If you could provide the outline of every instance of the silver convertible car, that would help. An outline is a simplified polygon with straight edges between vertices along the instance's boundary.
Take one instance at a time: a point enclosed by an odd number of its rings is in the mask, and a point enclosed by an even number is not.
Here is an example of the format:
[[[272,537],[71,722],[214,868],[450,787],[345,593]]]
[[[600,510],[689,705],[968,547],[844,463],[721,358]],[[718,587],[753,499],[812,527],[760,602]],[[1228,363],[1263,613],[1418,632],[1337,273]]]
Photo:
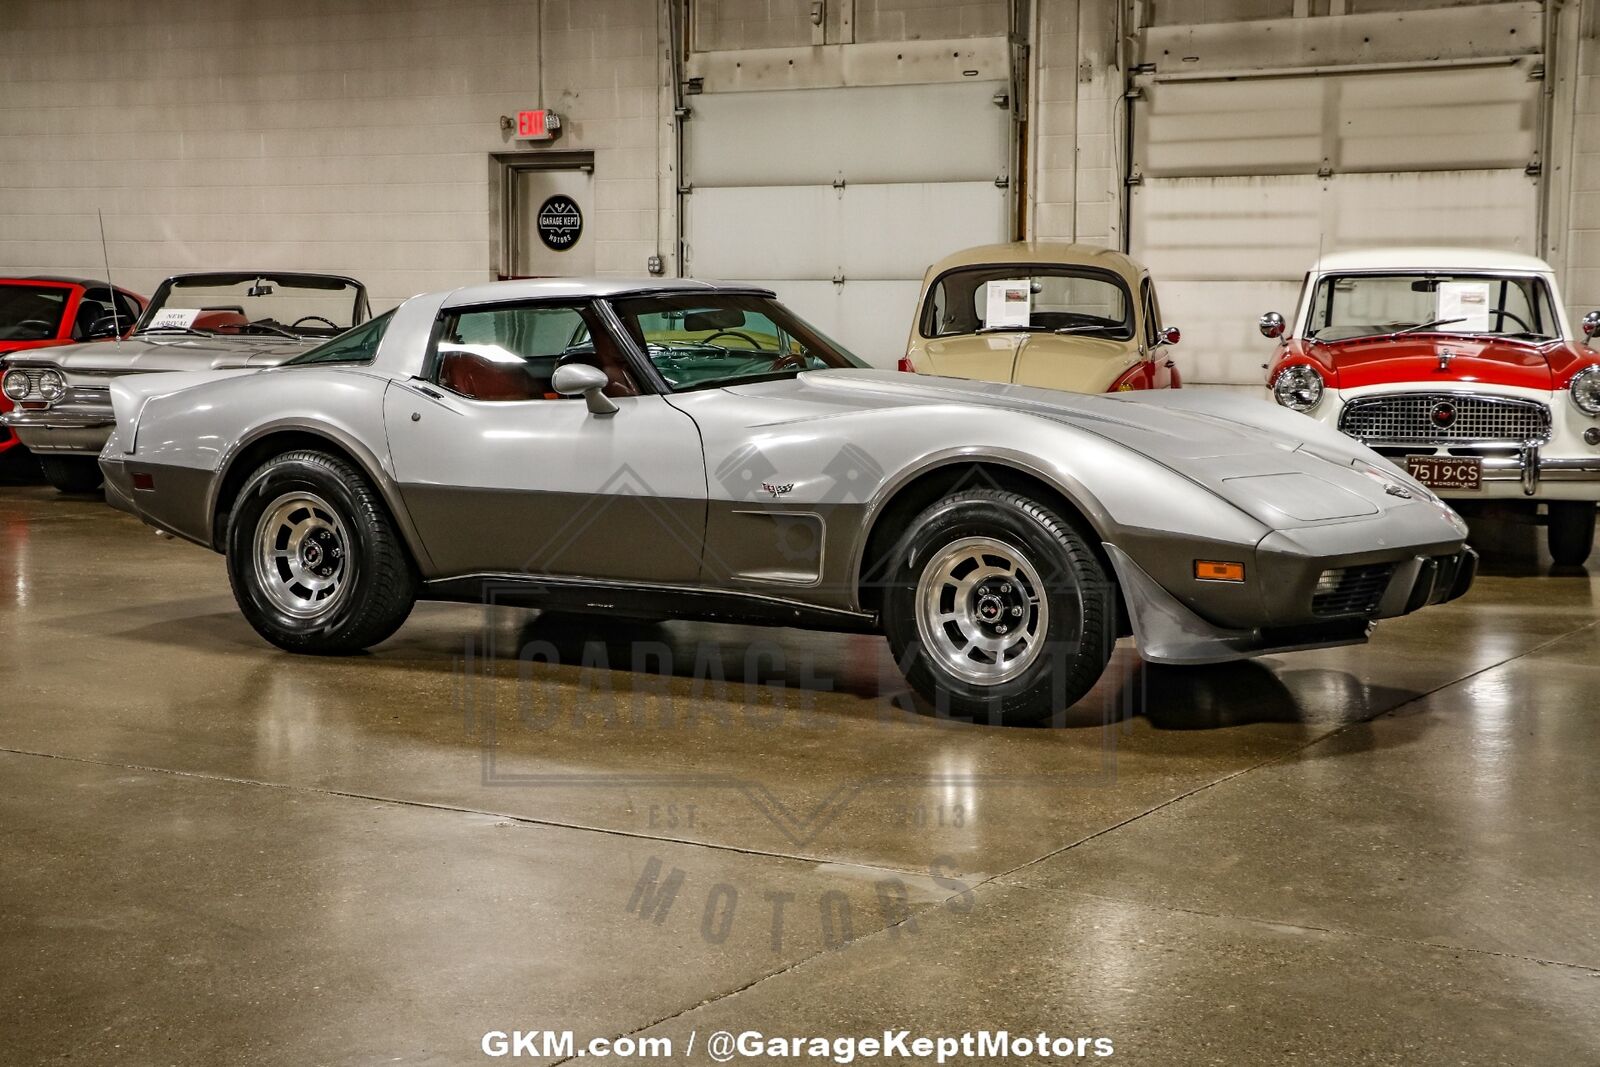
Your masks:
[[[112,389],[117,426],[100,459],[112,501],[158,528],[226,554],[236,602],[266,640],[297,653],[350,653],[385,640],[404,622],[416,599],[467,600],[658,618],[696,618],[883,633],[915,690],[951,715],[1010,721],[1038,719],[1081,699],[1103,671],[1117,636],[1133,634],[1145,659],[1190,664],[1366,640],[1374,622],[1462,595],[1476,570],[1463,522],[1432,493],[1338,431],[1258,400],[1190,390],[1090,396],[871,370],[759,289],[697,282],[544,280],[490,284],[425,295],[277,368],[118,378]]]
[[[365,287],[349,277],[294,272],[232,271],[176,275],[163,281],[127,338],[18,352],[7,356],[0,387],[15,408],[0,419],[37,456],[47,481],[63,492],[92,492],[101,485],[101,475],[96,460],[114,424],[108,384],[117,376],[169,371],[272,366],[297,356],[365,321],[370,315]],[[112,335],[128,328],[127,321],[111,328]]]

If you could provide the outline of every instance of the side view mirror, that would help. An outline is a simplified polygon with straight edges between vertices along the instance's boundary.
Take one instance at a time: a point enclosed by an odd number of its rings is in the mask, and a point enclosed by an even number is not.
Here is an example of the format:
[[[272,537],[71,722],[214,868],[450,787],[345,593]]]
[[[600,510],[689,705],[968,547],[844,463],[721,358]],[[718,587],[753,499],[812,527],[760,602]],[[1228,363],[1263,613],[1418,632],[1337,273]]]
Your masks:
[[[119,336],[120,328],[123,324],[118,318],[111,316],[105,316],[94,321],[87,332],[86,339],[91,340],[107,339]]]
[[[1171,326],[1167,326],[1161,330],[1158,342],[1159,345],[1174,345],[1180,342],[1181,333],[1178,328]]]
[[[1263,314],[1258,321],[1258,327],[1262,335],[1270,339],[1275,339],[1280,337],[1284,334],[1286,327],[1285,319],[1281,314],[1274,311]]]
[[[598,368],[583,363],[570,363],[557,367],[551,379],[551,388],[563,395],[582,395],[590,412],[597,416],[612,416],[619,410],[616,404],[602,392],[608,383],[607,375]]]
[[[1581,325],[1586,338],[1593,339],[1600,331],[1600,310],[1591,310],[1583,317]]]

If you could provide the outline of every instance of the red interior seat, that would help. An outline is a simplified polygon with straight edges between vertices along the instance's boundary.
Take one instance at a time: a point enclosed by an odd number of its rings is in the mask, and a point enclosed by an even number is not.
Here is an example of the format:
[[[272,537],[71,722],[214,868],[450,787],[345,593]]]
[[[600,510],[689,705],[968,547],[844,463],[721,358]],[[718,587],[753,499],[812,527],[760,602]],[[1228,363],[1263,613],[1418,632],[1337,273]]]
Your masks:
[[[243,329],[249,322],[246,316],[238,312],[226,310],[224,311],[203,311],[197,316],[192,325],[194,329],[211,331]]]
[[[438,379],[440,385],[466,397],[488,401],[512,401],[544,399],[549,392],[549,381],[535,378],[523,364],[493,361],[476,352],[458,350],[442,354]]]

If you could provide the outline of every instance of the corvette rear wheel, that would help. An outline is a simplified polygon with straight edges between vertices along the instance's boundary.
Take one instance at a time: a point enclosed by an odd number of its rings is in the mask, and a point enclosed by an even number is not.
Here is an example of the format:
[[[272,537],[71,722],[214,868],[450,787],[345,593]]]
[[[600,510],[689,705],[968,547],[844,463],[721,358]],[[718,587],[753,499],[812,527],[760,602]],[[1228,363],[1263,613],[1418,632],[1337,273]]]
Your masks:
[[[99,490],[102,484],[102,475],[97,459],[91,456],[38,454],[38,460],[45,479],[61,493],[86,494]]]
[[[1558,566],[1581,566],[1589,558],[1594,546],[1596,518],[1596,504],[1586,501],[1559,501],[1548,504],[1547,532],[1548,546],[1552,559]]]
[[[1042,720],[1082,699],[1103,672],[1114,643],[1114,589],[1086,534],[1052,509],[1020,494],[988,489],[961,492],[932,505],[911,522],[889,561],[882,620],[894,654],[916,691],[941,711],[976,721],[1023,723]]]
[[[406,619],[416,599],[418,578],[386,507],[363,473],[345,460],[316,451],[296,451],[273,458],[256,471],[245,484],[228,520],[226,550],[230,580],[239,607],[252,626],[268,641],[289,651],[314,654],[349,654],[378,643],[392,635]]]

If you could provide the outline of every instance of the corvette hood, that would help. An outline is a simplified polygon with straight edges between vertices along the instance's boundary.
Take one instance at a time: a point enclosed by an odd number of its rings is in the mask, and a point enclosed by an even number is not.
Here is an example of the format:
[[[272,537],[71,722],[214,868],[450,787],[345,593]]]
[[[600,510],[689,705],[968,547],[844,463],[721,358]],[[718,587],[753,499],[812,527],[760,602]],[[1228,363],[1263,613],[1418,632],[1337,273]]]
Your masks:
[[[113,342],[95,342],[61,346],[37,352],[15,353],[6,358],[11,365],[53,365],[67,371],[91,374],[121,374],[159,371],[200,370],[274,366],[308,350],[322,339],[297,341],[276,337],[199,337],[184,335],[168,335],[157,338],[142,337]]]
[[[1317,421],[1252,396],[1202,390],[1162,390],[1092,395],[891,372],[828,371],[807,373],[790,380],[737,387],[728,391],[772,400],[776,418],[763,426],[774,430],[865,411],[920,406],[945,409],[958,406],[993,410],[995,418],[1037,417],[1100,436],[1164,466],[1205,487],[1272,526],[1366,516],[1409,502],[1386,493],[1382,481],[1362,474],[1353,463],[1385,464],[1380,457]],[[1424,498],[1428,492],[1396,470],[1391,479]]]
[[[733,387],[730,392],[792,399],[803,418],[844,411],[887,407],[960,405],[993,409],[1002,417],[1020,413],[1068,423],[1155,456],[1178,453],[1202,459],[1254,454],[1266,447],[1293,450],[1299,442],[1227,414],[1258,409],[1269,419],[1284,410],[1254,397],[1203,396],[1197,391],[1143,391],[1138,393],[1084,394],[1014,385],[884,371],[823,371],[804,374],[792,380]],[[1289,412],[1292,428],[1315,434],[1315,421]]]
[[[1318,357],[1332,365],[1340,389],[1408,382],[1426,381],[1474,383],[1542,389],[1554,388],[1549,353],[1563,349],[1561,343],[1553,341],[1537,343],[1518,339],[1465,336],[1433,335],[1390,339],[1384,337],[1314,346]]]

